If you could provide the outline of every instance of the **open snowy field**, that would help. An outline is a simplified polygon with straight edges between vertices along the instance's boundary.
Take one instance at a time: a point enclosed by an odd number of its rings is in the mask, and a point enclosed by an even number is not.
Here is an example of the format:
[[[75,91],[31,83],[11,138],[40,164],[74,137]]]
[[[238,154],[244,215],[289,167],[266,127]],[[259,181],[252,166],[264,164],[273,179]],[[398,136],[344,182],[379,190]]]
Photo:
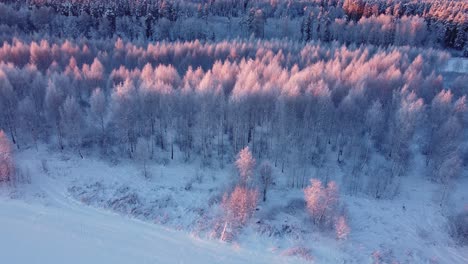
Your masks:
[[[400,194],[393,200],[376,200],[363,197],[341,197],[348,207],[352,232],[348,240],[339,242],[326,233],[314,232],[307,221],[305,215],[280,210],[277,217],[267,217],[280,208],[286,208],[304,195],[301,189],[282,191],[279,185],[288,184],[281,177],[270,195],[275,198],[266,204],[261,204],[253,220],[235,243],[226,243],[210,238],[199,225],[200,216],[194,213],[195,209],[210,211],[209,198],[222,191],[216,187],[229,182],[229,168],[222,171],[197,169],[195,165],[156,165],[149,168],[153,175],[149,180],[143,177],[138,166],[124,160],[116,164],[97,158],[81,157],[70,153],[62,153],[40,148],[39,152],[33,149],[20,152],[17,156],[22,168],[29,171],[32,184],[18,185],[15,191],[4,191],[0,201],[1,216],[0,221],[0,247],[8,263],[112,263],[296,263],[307,261],[318,263],[407,263],[468,263],[468,248],[457,246],[447,234],[445,213],[449,211],[436,205],[438,188],[421,177],[406,182]],[[272,226],[288,226],[287,234],[273,235],[260,232],[261,228],[254,222],[263,219]],[[462,187],[468,183],[465,177],[460,183],[450,204],[460,207],[468,201],[467,193]],[[308,249],[310,256],[304,259],[289,256],[298,247]],[[186,184],[195,174],[202,174],[204,178],[199,182],[194,181],[190,190],[186,190]],[[128,198],[130,193],[136,195],[136,201]],[[128,191],[122,191],[122,186],[128,186]],[[48,170],[44,172],[44,159]]]

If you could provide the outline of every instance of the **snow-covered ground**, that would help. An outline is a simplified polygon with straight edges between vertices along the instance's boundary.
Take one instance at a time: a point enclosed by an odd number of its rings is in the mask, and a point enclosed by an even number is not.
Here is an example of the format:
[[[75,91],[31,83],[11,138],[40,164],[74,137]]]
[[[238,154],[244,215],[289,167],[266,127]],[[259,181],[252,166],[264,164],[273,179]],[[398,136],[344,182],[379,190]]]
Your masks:
[[[145,179],[141,173],[141,166],[125,159],[116,164],[87,154],[83,160],[74,154],[58,152],[41,147],[39,152],[33,149],[20,151],[16,156],[23,171],[29,171],[32,180],[31,184],[18,185],[13,192],[4,185],[0,190],[0,247],[2,258],[7,263],[222,263],[298,263],[306,260],[286,256],[298,248],[308,249],[315,263],[374,263],[378,258],[381,263],[468,263],[468,248],[457,246],[446,232],[446,215],[451,211],[438,205],[439,186],[425,180],[422,174],[402,179],[402,192],[393,200],[377,200],[366,197],[343,196],[342,200],[348,205],[351,234],[347,241],[336,241],[332,234],[314,231],[302,209],[289,206],[302,198],[302,189],[286,189],[284,176],[278,175],[277,184],[269,195],[270,201],[261,205],[252,222],[234,243],[222,243],[208,235],[211,212],[216,210],[216,201],[235,175],[229,166],[224,169],[204,169],[192,164],[186,165],[175,162],[167,166],[152,164],[149,168],[153,177]],[[458,183],[451,202],[455,209],[468,203],[467,182],[466,177]],[[263,232],[256,222],[258,220],[270,224],[268,232]],[[43,160],[47,160],[48,173],[43,170]],[[414,174],[418,173],[418,164],[414,164]]]
[[[449,72],[464,73],[468,73],[468,58],[458,57],[452,57],[454,58],[450,58],[447,63],[442,69],[443,72]]]
[[[67,191],[68,182],[81,174],[99,175],[99,170],[86,171],[100,162],[83,161],[77,164],[78,160],[58,161],[59,155],[46,155],[50,165],[50,175],[41,172],[39,167],[44,153],[27,152],[19,155],[23,159],[21,167],[31,169],[32,181],[31,185],[17,186],[15,191],[10,191],[12,186],[0,186],[0,249],[1,263],[29,264],[34,263],[127,263],[248,263],[253,261],[257,263],[284,263],[295,262],[299,260],[278,256],[270,252],[255,251],[216,241],[202,240],[185,232],[168,229],[162,226],[114,213],[110,211],[88,206],[72,198]],[[81,167],[79,173],[75,176],[71,173]],[[80,165],[90,162],[89,167]],[[72,164],[79,165],[65,168]]]
[[[0,220],[0,247],[2,263],[30,264],[35,263],[46,263],[50,264],[59,263],[126,263],[248,263],[254,261],[258,263],[285,263],[290,260],[263,252],[257,252],[209,241],[197,239],[180,232],[168,230],[156,225],[128,218],[77,204],[66,200],[60,201],[61,206],[45,206],[17,201],[1,199],[0,204],[1,215]]]

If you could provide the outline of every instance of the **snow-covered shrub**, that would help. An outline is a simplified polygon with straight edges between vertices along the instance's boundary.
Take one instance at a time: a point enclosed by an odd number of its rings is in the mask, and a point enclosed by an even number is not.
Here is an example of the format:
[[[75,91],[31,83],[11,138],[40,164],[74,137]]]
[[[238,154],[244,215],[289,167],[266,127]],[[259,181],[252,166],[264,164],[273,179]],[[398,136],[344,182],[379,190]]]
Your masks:
[[[130,214],[134,214],[136,210],[142,206],[142,203],[139,196],[136,193],[132,192],[127,192],[122,194],[122,195],[108,201],[108,206],[114,210],[120,212]]]
[[[46,159],[42,159],[41,162],[41,168],[43,172],[47,174],[48,172],[49,174],[49,168],[48,163]]]
[[[272,206],[259,211],[257,217],[263,221],[269,221],[273,220],[283,211],[283,207],[278,205],[279,206]]]
[[[346,240],[350,232],[350,229],[344,216],[339,216],[335,221],[335,230],[336,238],[339,240]]]
[[[203,208],[201,208],[196,211],[196,213],[198,216],[191,231],[194,235],[198,236],[205,235],[210,238],[219,238],[219,233],[215,232],[221,230],[221,227],[219,219],[221,219],[216,214],[215,210],[207,210]],[[215,230],[217,229],[213,227],[219,224],[219,230]]]
[[[300,212],[304,211],[307,205],[303,198],[301,199],[297,198],[295,199],[291,199],[287,204],[284,209],[285,212],[289,214],[294,215]]]
[[[104,205],[101,203],[104,203],[106,199],[105,194],[106,186],[105,186],[100,182],[94,182],[94,183],[83,185],[85,186],[73,186],[69,188],[68,187],[68,192],[76,199],[86,204],[93,204]]]
[[[12,146],[9,140],[3,130],[0,130],[0,182],[5,181],[10,181],[15,174],[15,166],[13,157],[13,153]]]
[[[266,223],[262,222],[260,222],[256,224],[256,231],[260,234],[270,237],[277,237],[281,236],[281,233],[279,229],[273,224]]]
[[[287,256],[293,256],[302,258],[308,261],[313,261],[314,259],[313,255],[311,250],[303,246],[297,246],[284,250],[282,253],[282,255]]]
[[[463,245],[468,245],[468,204],[467,204],[462,212],[459,213],[450,217],[449,218],[449,231],[452,237],[458,242]]]
[[[323,186],[320,180],[315,179],[311,179],[311,185],[307,187],[304,191],[307,211],[311,217],[314,224],[320,228],[330,229],[334,229],[338,240],[346,239],[350,231],[350,229],[347,223],[343,207],[340,202],[339,193],[336,183],[332,181],[328,183],[326,187]]]
[[[397,262],[394,255],[393,250],[389,249],[379,249],[381,250],[376,250],[372,252],[371,256],[373,261],[372,263],[375,264],[396,263],[400,263],[398,262]]]
[[[258,196],[258,192],[256,189],[252,189],[242,186],[238,186],[229,194],[225,193],[222,203],[222,207],[224,211],[224,215],[223,219],[224,223],[223,229],[220,235],[222,240],[230,240],[231,237],[235,236],[239,229],[243,227],[254,213],[257,204]]]
[[[247,146],[238,153],[237,159],[235,163],[238,170],[241,181],[244,184],[250,181],[253,175],[254,171],[255,164],[255,160],[248,146]]]
[[[237,186],[231,194],[226,194],[223,198],[223,206],[227,213],[229,219],[243,226],[252,215],[255,210],[257,203],[258,195],[258,191],[255,189],[250,189],[246,187]]]
[[[335,182],[329,182],[326,187],[323,186],[321,181],[317,179],[311,179],[311,185],[304,189],[304,192],[307,209],[313,221],[316,225],[327,227],[333,225],[333,221],[338,211],[339,207],[339,199],[338,188]]]
[[[197,171],[194,176],[189,179],[186,183],[184,188],[186,191],[190,191],[195,183],[199,184],[203,183],[204,174],[202,172],[198,171]]]

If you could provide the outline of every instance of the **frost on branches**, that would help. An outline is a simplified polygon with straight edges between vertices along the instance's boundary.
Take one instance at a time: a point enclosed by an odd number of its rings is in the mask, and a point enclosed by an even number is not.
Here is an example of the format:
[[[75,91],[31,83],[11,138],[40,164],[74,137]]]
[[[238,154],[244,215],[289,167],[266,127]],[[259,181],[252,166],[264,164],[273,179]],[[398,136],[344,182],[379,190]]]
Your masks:
[[[239,172],[240,180],[241,178],[241,183],[246,184],[252,179],[254,167],[255,167],[255,159],[254,159],[250,150],[248,146],[247,146],[239,152],[236,162],[236,166]]]
[[[329,182],[326,187],[323,186],[321,181],[317,179],[311,179],[311,185],[304,189],[304,193],[307,210],[315,226],[325,229],[334,228],[336,233],[337,239],[344,239],[348,236],[350,229],[346,222],[345,216],[341,215],[342,207],[340,203],[338,187],[334,181]]]
[[[245,226],[255,211],[258,200],[258,190],[254,187],[249,187],[247,184],[253,176],[254,173],[255,161],[248,147],[243,148],[237,156],[236,165],[240,176],[239,181],[234,189],[231,193],[225,193],[221,205],[224,212],[223,221],[224,221],[220,237],[224,241],[231,241],[243,226]]]
[[[258,194],[257,190],[248,188],[243,186],[237,186],[230,195],[227,194],[223,197],[222,206],[225,212],[225,220],[223,229],[221,235],[221,240],[226,241],[232,240],[242,227],[246,225],[247,221],[248,221],[255,211],[256,206],[258,198]]]
[[[350,232],[350,229],[344,216],[339,216],[335,224],[335,231],[336,237],[338,240],[342,240],[347,239],[348,236]]]

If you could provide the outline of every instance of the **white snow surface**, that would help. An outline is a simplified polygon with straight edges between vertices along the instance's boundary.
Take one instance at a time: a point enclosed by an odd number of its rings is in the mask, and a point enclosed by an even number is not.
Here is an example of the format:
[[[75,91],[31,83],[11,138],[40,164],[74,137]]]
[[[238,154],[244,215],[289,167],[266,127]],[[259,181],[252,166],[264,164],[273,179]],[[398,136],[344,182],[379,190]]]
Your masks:
[[[464,73],[468,73],[468,58],[458,57],[453,57],[448,60],[447,63],[442,69],[443,72],[449,72]]]
[[[260,210],[249,225],[234,243],[224,243],[199,233],[196,209],[215,210],[208,205],[210,198],[222,192],[232,178],[233,170],[228,166],[224,169],[201,169],[195,165],[174,162],[167,166],[153,164],[149,167],[153,176],[148,180],[141,175],[141,169],[131,161],[122,160],[116,165],[93,155],[87,155],[82,159],[73,154],[49,150],[42,146],[38,152],[33,149],[23,150],[15,155],[20,167],[31,175],[32,183],[15,186],[0,186],[0,249],[1,263],[29,264],[34,263],[196,263],[300,263],[308,261],[315,263],[375,263],[378,254],[380,263],[468,263],[468,248],[458,246],[446,232],[446,217],[452,209],[457,212],[468,203],[468,180],[466,176],[457,183],[458,188],[454,189],[449,209],[443,209],[437,203],[440,186],[425,180],[419,168],[421,162],[415,162],[413,176],[403,179],[400,194],[393,200],[377,200],[367,197],[342,195],[342,199],[347,205],[351,230],[349,240],[336,242],[332,234],[313,230],[304,212],[289,212],[282,210],[290,201],[303,199],[302,189],[285,189],[286,181],[285,176],[277,175],[277,185],[270,191],[268,204],[260,204]],[[141,220],[135,218],[133,214],[122,211],[114,212],[110,207],[102,208],[107,203],[98,201],[112,198],[123,185],[139,195],[142,204],[170,200],[169,206],[161,207],[149,207],[157,213]],[[98,182],[105,189],[92,197],[95,201],[81,199],[70,192],[71,188],[81,187]],[[258,231],[255,221],[263,219],[272,226],[283,227],[287,225],[292,231],[289,235],[269,236]],[[310,250],[314,260],[285,256],[290,248],[303,247]],[[198,172],[204,175],[202,182],[194,182],[189,192],[183,188]],[[49,173],[43,172],[41,162],[45,159],[49,168]],[[335,174],[342,177],[343,172],[337,169]]]
[[[0,243],[2,263],[14,263],[18,264],[43,263],[53,264],[58,263],[125,263],[248,263],[254,260],[258,263],[285,263],[287,259],[274,257],[270,254],[242,249],[209,241],[197,239],[180,232],[165,229],[157,225],[119,216],[114,214],[75,204],[65,200],[61,201],[62,207],[33,205],[20,201],[14,201],[0,200],[0,209],[2,215],[0,222]]]
[[[1,263],[29,264],[38,263],[58,264],[63,263],[114,263],[249,263],[253,261],[257,263],[288,263],[295,260],[284,257],[279,257],[267,252],[254,251],[215,241],[202,240],[183,232],[167,229],[162,226],[126,217],[107,211],[87,206],[75,201],[68,196],[59,182],[43,178],[40,183],[36,182],[35,187],[45,187],[34,196],[47,202],[43,204],[4,197],[0,201],[0,249]]]

